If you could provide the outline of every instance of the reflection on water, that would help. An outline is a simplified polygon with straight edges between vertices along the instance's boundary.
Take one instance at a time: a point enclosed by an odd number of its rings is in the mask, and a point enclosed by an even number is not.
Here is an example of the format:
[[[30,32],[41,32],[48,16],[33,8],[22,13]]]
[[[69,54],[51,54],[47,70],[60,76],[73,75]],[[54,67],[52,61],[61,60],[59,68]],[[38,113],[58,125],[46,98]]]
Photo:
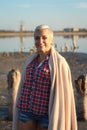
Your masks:
[[[71,36],[64,36],[64,38],[68,38],[72,39],[72,44],[71,49],[73,52],[77,52],[76,51],[79,47],[77,44],[77,42],[79,38],[79,36],[78,35],[75,35]],[[70,48],[68,43],[65,43],[65,48],[64,45],[62,48],[61,46],[61,51],[66,51],[66,52],[70,51]]]
[[[87,53],[87,36],[85,37],[82,36],[80,37],[76,35],[74,36],[63,36],[65,37],[61,36],[55,36],[54,39],[55,43],[54,44],[55,48],[59,51],[66,52],[70,52],[68,51],[73,52],[80,52]],[[11,38],[0,38],[0,52],[13,52],[18,51],[25,52],[29,52],[29,49],[30,51],[33,47],[34,49],[34,41],[33,37],[13,37]]]
[[[18,50],[22,52],[26,49],[25,42],[25,37],[20,37],[20,50]]]
[[[73,48],[76,48],[77,46],[77,44],[76,44],[79,37],[80,36],[72,36],[72,38]]]
[[[74,35],[72,36],[64,36],[64,38],[71,38],[72,40],[73,48],[77,47],[76,43],[77,43],[78,38],[79,40],[79,36],[78,35]]]
[[[87,36],[82,36],[74,35],[72,36],[64,36],[65,39],[72,39],[72,44],[71,48],[72,52],[76,52],[79,48],[78,44],[77,46],[78,40],[78,39],[83,38],[85,38],[86,37],[87,39]],[[65,43],[65,47],[63,46],[61,47],[61,51],[66,51],[66,52],[70,51],[70,48],[68,43]]]

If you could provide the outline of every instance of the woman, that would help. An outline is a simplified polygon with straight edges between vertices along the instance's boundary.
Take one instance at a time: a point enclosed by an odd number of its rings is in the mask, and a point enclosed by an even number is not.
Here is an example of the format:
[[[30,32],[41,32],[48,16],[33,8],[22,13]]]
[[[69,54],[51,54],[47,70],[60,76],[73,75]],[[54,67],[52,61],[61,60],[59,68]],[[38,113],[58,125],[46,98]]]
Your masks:
[[[53,32],[48,25],[41,25],[36,27],[34,34],[35,45],[37,49],[37,52],[36,52],[30,56],[29,57],[26,62],[25,65],[23,72],[21,81],[18,92],[17,99],[17,105],[14,111],[13,122],[13,130],[77,130],[77,124],[75,106],[73,91],[71,79],[71,76],[70,69],[66,61],[52,46],[52,44],[54,40],[53,36]]]

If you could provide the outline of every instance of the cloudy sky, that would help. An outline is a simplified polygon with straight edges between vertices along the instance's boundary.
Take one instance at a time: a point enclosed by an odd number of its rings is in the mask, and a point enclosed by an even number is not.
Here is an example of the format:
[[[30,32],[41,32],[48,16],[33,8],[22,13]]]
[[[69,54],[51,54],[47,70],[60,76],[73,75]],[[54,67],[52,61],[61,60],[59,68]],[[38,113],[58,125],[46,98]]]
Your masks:
[[[21,22],[22,23],[23,23],[27,31],[28,30],[34,30],[35,27],[40,24],[46,24],[50,26],[55,30],[61,30],[61,29],[69,27],[70,28],[72,27],[87,28],[87,0],[0,0],[0,29],[17,30],[19,30]]]

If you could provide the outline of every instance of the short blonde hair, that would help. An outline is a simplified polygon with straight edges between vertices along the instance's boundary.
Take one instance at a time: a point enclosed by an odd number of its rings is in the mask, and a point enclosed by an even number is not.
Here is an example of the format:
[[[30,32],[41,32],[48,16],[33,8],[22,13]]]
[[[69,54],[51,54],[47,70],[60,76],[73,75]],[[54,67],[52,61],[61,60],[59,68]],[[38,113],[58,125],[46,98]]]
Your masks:
[[[48,29],[50,34],[51,34],[52,38],[54,37],[52,29],[47,25],[43,24],[41,25],[40,25],[35,28],[34,35],[35,36],[36,31],[39,31],[44,29]]]

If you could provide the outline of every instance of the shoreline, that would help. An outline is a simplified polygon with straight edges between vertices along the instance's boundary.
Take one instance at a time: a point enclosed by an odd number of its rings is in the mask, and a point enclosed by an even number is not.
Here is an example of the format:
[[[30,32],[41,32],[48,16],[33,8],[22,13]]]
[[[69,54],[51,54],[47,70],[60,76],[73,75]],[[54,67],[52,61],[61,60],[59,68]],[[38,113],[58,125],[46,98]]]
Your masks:
[[[34,34],[34,32],[32,31],[0,31],[0,37],[20,37],[33,36]],[[81,31],[69,31],[71,32],[67,31],[54,31],[54,36],[74,36],[74,35],[78,36],[76,35],[81,36],[86,36],[87,38],[87,32]]]

